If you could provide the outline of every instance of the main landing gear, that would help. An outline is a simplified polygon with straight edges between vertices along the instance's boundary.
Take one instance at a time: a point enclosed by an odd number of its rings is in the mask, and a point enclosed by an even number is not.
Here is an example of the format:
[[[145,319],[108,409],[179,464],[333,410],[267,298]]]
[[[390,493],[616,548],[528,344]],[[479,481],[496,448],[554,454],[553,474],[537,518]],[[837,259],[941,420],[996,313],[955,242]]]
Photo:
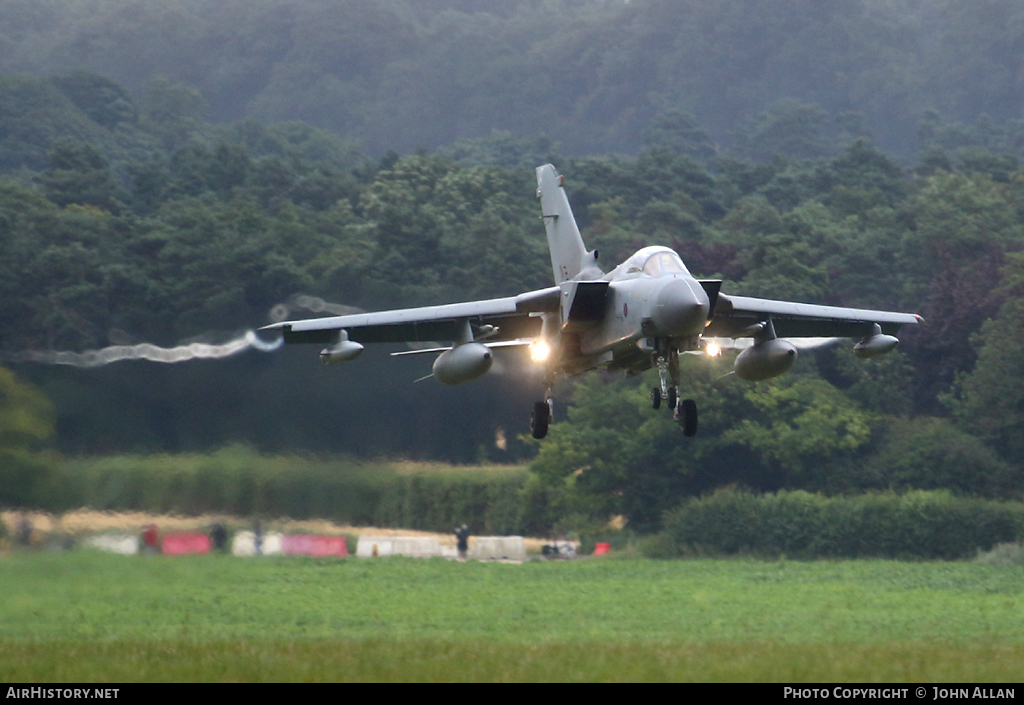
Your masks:
[[[696,435],[698,424],[698,412],[696,402],[691,399],[680,400],[678,390],[680,373],[679,373],[678,350],[671,348],[658,350],[655,354],[655,363],[658,368],[661,386],[652,388],[651,395],[652,408],[660,409],[663,399],[672,413],[674,419],[682,429],[684,436],[689,437]],[[553,375],[548,378],[548,387],[544,401],[538,401],[533,406],[530,422],[531,436],[536,439],[543,439],[547,434],[553,413],[552,387],[554,380]]]
[[[677,401],[678,394],[676,388],[670,387],[667,393],[668,408],[672,410],[674,418],[683,430],[684,436],[691,437],[696,434],[698,425],[698,412],[696,402],[690,399]],[[535,403],[531,414],[530,425],[532,437],[539,440],[546,437],[552,417],[552,399],[541,401]],[[660,388],[652,388],[652,405],[655,410],[661,408],[662,394]]]
[[[534,403],[531,415],[530,424],[531,434],[534,439],[543,439],[547,434],[553,415],[553,388],[555,380],[554,373],[549,370],[545,378],[546,384],[545,400]]]
[[[552,415],[552,399],[545,401],[535,402],[530,421],[531,435],[536,439],[543,439],[547,434]]]
[[[678,400],[678,390],[674,387],[669,387],[665,396],[668,408],[672,411],[674,418],[683,430],[684,436],[691,437],[696,434],[698,425],[698,414],[696,402],[690,399]],[[661,388],[653,387],[651,394],[652,407],[657,410],[661,407],[663,397]]]
[[[684,436],[688,437],[692,437],[697,434],[698,420],[698,414],[696,402],[690,399],[682,401],[678,407],[675,414],[675,418],[683,430]]]

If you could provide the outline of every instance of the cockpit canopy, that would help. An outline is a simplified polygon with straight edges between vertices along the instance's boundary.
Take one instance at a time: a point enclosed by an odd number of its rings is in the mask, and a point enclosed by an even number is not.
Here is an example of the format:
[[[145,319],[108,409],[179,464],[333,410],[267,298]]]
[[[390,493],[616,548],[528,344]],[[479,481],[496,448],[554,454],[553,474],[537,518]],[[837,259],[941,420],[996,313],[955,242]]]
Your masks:
[[[655,277],[674,274],[690,274],[676,252],[666,247],[653,246],[641,249],[632,255],[622,266],[627,274],[632,273],[641,273]]]
[[[688,273],[688,272],[681,259],[675,252],[660,252],[649,257],[646,261],[643,267],[643,272],[652,276],[659,276],[663,274],[667,274]]]

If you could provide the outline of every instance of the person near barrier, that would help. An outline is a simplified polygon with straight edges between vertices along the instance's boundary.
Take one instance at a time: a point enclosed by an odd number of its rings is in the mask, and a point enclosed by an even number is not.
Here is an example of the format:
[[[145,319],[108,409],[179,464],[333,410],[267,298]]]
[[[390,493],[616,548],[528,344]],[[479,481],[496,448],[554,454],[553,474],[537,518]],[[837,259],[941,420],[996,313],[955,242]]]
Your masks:
[[[151,554],[159,552],[159,535],[157,526],[151,523],[144,526],[143,529],[143,541],[144,551]]]
[[[17,529],[16,536],[17,543],[22,546],[27,547],[32,546],[33,528],[31,520],[28,515],[23,514],[20,519]]]
[[[227,548],[227,532],[226,528],[223,524],[218,522],[213,525],[210,532],[210,539],[213,549],[219,552],[226,552]]]
[[[457,541],[458,556],[460,560],[466,560],[468,553],[468,540],[470,533],[468,526],[464,524],[454,530]]]

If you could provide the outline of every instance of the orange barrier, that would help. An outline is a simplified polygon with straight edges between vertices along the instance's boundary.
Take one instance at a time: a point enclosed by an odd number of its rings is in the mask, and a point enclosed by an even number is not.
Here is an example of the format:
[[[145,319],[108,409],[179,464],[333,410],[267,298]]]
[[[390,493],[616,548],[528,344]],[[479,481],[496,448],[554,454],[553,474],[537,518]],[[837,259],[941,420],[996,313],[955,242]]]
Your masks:
[[[596,543],[594,550],[592,555],[598,556],[599,555],[605,555],[611,552],[611,548],[610,543],[606,542]]]
[[[348,556],[347,545],[344,537],[338,537],[307,535],[289,535],[283,538],[283,553],[290,555],[327,556],[344,557]]]
[[[209,552],[211,548],[211,543],[208,535],[190,532],[175,532],[165,534],[162,543],[162,552],[166,555],[199,554],[204,554]]]

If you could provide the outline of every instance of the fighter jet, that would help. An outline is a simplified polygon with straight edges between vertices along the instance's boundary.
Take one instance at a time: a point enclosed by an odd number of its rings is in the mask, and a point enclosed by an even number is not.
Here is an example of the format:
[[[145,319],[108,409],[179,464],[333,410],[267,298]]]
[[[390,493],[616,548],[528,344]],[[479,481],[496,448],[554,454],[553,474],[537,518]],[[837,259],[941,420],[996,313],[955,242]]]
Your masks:
[[[391,355],[436,354],[431,377],[448,386],[472,381],[490,370],[495,348],[526,346],[544,372],[546,397],[534,404],[530,424],[533,438],[546,436],[553,412],[552,390],[558,376],[573,376],[600,368],[636,374],[656,367],[661,383],[651,391],[652,408],[659,409],[664,401],[687,437],[696,434],[698,422],[697,404],[680,398],[680,354],[717,354],[721,347],[742,347],[731,343],[743,339],[749,344],[735,358],[734,373],[743,380],[760,381],[788,372],[798,355],[798,338],[854,338],[856,355],[867,358],[890,352],[899,344],[895,336],[901,325],[921,322],[916,314],[854,309],[722,294],[720,280],[694,279],[675,250],[660,246],[644,247],[606,274],[598,265],[598,251],[586,249],[564,189],[564,179],[550,163],[536,168],[540,205],[550,251],[554,286],[509,297],[443,305],[280,322],[262,329],[282,331],[285,343],[326,344],[319,357],[326,365],[354,361],[369,343],[419,343],[435,341],[435,347],[397,352]]]

